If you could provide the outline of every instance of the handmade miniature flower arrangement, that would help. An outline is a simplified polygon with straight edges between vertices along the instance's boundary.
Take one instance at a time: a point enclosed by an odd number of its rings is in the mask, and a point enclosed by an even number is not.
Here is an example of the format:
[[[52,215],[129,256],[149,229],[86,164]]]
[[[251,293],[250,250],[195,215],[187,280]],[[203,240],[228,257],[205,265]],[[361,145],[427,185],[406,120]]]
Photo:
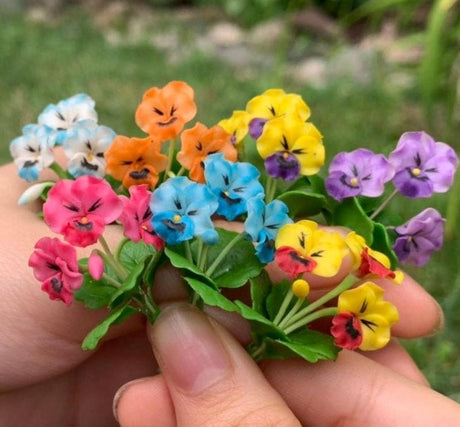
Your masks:
[[[161,88],[154,87],[146,91],[135,113],[135,122],[148,135],[142,138],[117,135],[113,130],[98,124],[94,100],[82,93],[48,107],[38,116],[38,123],[25,126],[22,135],[11,142],[10,149],[21,178],[35,182],[46,167],[55,171],[58,180],[35,183],[20,197],[20,205],[42,197],[44,222],[60,237],[43,237],[37,243],[28,263],[50,298],[70,305],[75,300],[92,309],[106,308],[109,315],[84,338],[82,349],[94,349],[112,326],[139,312],[153,323],[161,311],[151,292],[158,267],[168,264],[179,270],[191,303],[199,307],[209,305],[240,314],[251,323],[253,341],[247,348],[255,360],[296,356],[314,362],[323,359],[335,359],[340,349],[378,350],[387,344],[399,313],[394,305],[384,299],[384,290],[374,282],[374,278],[389,278],[397,287],[403,279],[397,263],[425,264],[432,253],[442,247],[444,218],[430,207],[403,224],[389,224],[384,208],[397,193],[409,199],[430,197],[434,192],[446,192],[452,184],[458,160],[453,149],[422,132],[405,132],[388,158],[364,148],[338,154],[330,161],[325,180],[318,173],[326,161],[321,132],[309,121],[310,109],[300,96],[272,88],[248,101],[245,111],[235,111],[231,117],[210,128],[199,122],[185,129],[197,113],[193,89],[183,81],[173,81]],[[346,257],[353,270],[331,290],[314,300],[309,300],[310,280],[314,277],[335,278]],[[228,298],[225,290],[247,286],[251,303]],[[122,229],[117,247],[110,247],[103,235],[108,225]],[[273,284],[265,267],[269,264],[285,274],[285,279]],[[240,222],[240,233],[215,226],[217,220]],[[55,162],[54,151],[59,145],[69,160],[65,167]],[[76,248],[94,246],[89,257],[78,260]],[[328,327],[317,328],[318,319],[327,320]],[[345,226],[328,228],[318,224]]]

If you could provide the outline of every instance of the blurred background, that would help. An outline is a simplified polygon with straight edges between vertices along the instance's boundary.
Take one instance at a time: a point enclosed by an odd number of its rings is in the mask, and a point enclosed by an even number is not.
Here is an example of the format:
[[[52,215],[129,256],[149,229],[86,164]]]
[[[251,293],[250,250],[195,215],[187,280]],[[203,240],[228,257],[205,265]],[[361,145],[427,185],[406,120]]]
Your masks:
[[[100,123],[113,128],[117,133],[132,136],[144,136],[134,123],[134,112],[145,90],[152,86],[162,86],[170,80],[185,80],[195,89],[199,120],[210,127],[237,109],[243,109],[250,98],[274,86],[301,94],[312,109],[312,120],[323,134],[329,160],[339,151],[348,151],[363,146],[388,155],[404,131],[423,130],[459,151],[460,111],[460,35],[459,2],[455,0],[184,0],[103,1],[99,0],[0,0],[0,163],[9,162],[8,144],[26,124],[36,122],[39,113],[49,104],[82,92],[94,97]],[[406,220],[431,204],[448,218],[445,247],[422,270],[408,269],[437,299],[446,313],[446,330],[435,336],[404,343],[435,389],[460,402],[460,233],[457,227],[460,185],[458,177],[456,187],[448,194],[437,195],[429,200],[407,202],[404,198],[393,200],[390,210]]]

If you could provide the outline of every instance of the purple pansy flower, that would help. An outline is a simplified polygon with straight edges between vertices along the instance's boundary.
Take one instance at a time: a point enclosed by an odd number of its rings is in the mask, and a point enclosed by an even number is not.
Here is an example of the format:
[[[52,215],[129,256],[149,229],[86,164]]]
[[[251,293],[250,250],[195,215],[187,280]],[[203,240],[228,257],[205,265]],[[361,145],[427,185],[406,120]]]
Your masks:
[[[446,144],[441,142],[435,142],[433,138],[424,132],[407,132],[402,135],[395,150],[390,154],[389,159],[396,169],[393,182],[397,190],[403,195],[409,198],[426,198],[431,196],[433,192],[446,192],[452,184],[456,168],[458,164],[458,159],[454,150]]]
[[[440,249],[443,243],[444,221],[438,211],[432,208],[427,208],[401,226],[395,228],[395,231],[398,235],[393,248],[401,263],[410,264],[421,266],[427,263],[432,253]]]
[[[325,182],[327,191],[331,197],[339,201],[345,198],[361,195],[371,197],[379,197],[384,191],[384,185],[387,181],[391,180],[394,174],[394,169],[386,158],[381,154],[376,154],[369,150],[360,148],[351,152],[342,152],[335,156],[329,167],[329,175]]]
[[[256,140],[260,137],[263,131],[265,124],[268,120],[269,119],[261,118],[255,118],[251,120],[249,124],[249,128],[248,132],[252,139]]]

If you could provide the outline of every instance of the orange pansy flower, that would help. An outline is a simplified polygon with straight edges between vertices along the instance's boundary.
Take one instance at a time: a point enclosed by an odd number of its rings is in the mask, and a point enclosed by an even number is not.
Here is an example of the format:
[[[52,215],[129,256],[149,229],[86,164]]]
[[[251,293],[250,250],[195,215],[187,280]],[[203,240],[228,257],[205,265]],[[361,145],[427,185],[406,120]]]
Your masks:
[[[151,188],[156,186],[158,179],[158,174],[166,169],[168,157],[160,153],[160,142],[154,141],[151,137],[143,138],[130,138],[122,135],[118,135],[105,155],[107,162],[106,172],[116,179],[122,181],[123,185],[128,188],[133,185],[147,184]]]
[[[204,183],[204,161],[208,155],[220,152],[223,153],[226,159],[233,162],[237,161],[237,151],[231,141],[232,135],[219,126],[215,126],[208,128],[201,123],[197,122],[193,128],[185,130],[181,135],[181,150],[177,155],[177,160],[185,169],[189,170],[189,176],[193,181]]]
[[[135,120],[138,126],[145,132],[154,137],[159,141],[165,141],[169,139],[176,138],[183,128],[185,124],[195,117],[197,109],[194,99],[194,92],[192,88],[184,82],[180,81],[172,81],[162,88],[152,87],[144,93],[143,98],[136,111],[135,116]]]

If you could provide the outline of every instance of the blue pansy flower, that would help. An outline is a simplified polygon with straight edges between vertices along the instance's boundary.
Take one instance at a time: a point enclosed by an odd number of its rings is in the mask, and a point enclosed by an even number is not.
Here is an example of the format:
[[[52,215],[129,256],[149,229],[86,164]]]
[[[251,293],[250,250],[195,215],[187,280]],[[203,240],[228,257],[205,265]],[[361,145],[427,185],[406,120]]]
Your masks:
[[[258,197],[249,200],[247,203],[248,215],[244,225],[245,230],[256,244],[256,253],[261,262],[266,263],[273,261],[275,251],[274,244],[279,228],[286,224],[293,223],[292,219],[288,215],[288,207],[281,201],[275,200],[266,205],[265,204],[262,197]]]
[[[57,131],[56,144],[61,145],[73,132],[76,125],[83,120],[90,120],[97,122],[98,118],[95,109],[95,101],[89,95],[83,94],[77,94],[67,99],[60,101],[57,105],[51,104],[46,107],[38,117],[38,123],[52,128]]]
[[[218,204],[215,196],[205,185],[194,182],[185,177],[176,177],[169,179],[161,185],[153,192],[150,204],[150,208],[153,214],[152,221],[152,225],[155,231],[167,244],[174,245],[190,239],[194,237],[201,237],[206,244],[215,244],[218,238],[218,234],[215,230],[210,216],[216,211]]]
[[[44,126],[33,124],[23,127],[23,135],[12,140],[9,147],[11,155],[18,169],[19,176],[29,182],[36,181],[39,177],[40,172],[45,168],[51,165],[54,161],[54,156],[53,149],[55,138],[55,133],[51,128]]]
[[[67,167],[70,174],[75,177],[83,175],[90,175],[103,178],[105,174],[106,162],[104,155],[112,143],[116,135],[114,131],[108,127],[99,125],[92,120],[84,120],[78,122],[74,129],[74,132],[64,141],[63,146],[64,151],[69,160]]]
[[[238,162],[234,163],[227,161],[222,153],[217,153],[206,157],[205,164],[204,173],[207,185],[216,196],[218,200],[218,205],[217,214],[224,216],[228,220],[232,220],[242,214],[247,212],[246,204],[248,199],[264,194],[264,190],[258,179],[260,174],[257,168],[251,164]]]

